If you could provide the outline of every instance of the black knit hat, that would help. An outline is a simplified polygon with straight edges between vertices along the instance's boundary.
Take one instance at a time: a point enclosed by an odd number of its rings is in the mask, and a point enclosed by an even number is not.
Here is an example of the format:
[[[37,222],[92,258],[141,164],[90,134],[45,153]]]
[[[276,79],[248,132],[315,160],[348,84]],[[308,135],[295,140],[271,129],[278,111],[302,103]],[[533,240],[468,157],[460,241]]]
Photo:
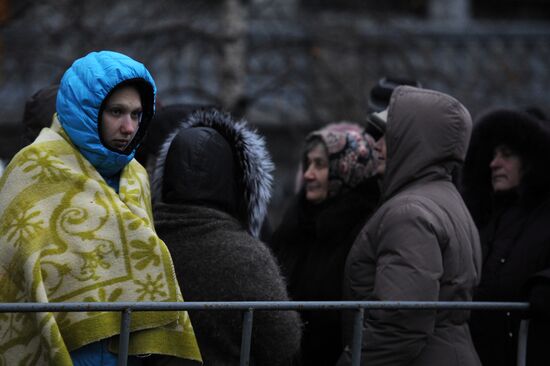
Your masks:
[[[24,129],[24,137],[25,143],[29,143],[33,142],[43,128],[51,125],[53,116],[56,110],[56,101],[59,85],[55,84],[43,88],[39,90],[26,101],[23,118]]]
[[[397,86],[406,85],[422,88],[421,83],[413,79],[390,77],[382,77],[370,91],[368,101],[368,110],[366,130],[376,141],[385,134],[385,120],[380,118],[380,112],[384,111],[388,108],[391,96],[394,90]]]
[[[398,86],[405,85],[421,88],[423,87],[420,82],[414,79],[394,77],[384,77],[379,79],[376,85],[370,90],[368,102],[368,109],[369,113],[375,112],[379,112],[387,108],[394,89]]]

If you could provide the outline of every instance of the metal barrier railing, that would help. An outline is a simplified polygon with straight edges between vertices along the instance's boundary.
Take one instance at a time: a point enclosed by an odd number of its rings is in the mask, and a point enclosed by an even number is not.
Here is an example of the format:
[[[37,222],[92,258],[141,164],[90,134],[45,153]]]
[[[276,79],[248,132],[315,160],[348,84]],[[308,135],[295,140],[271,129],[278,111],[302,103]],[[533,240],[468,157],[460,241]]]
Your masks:
[[[253,302],[120,302],[110,303],[106,302],[86,303],[0,303],[0,313],[13,312],[78,312],[101,311],[121,311],[121,327],[119,343],[118,366],[127,366],[129,338],[130,334],[131,312],[136,311],[214,310],[244,310],[240,365],[245,366],[249,365],[254,310],[272,310],[276,311],[295,310],[355,310],[354,325],[352,345],[352,366],[360,366],[362,331],[364,310],[377,309],[436,310],[492,310],[525,311],[529,309],[529,303],[509,302],[428,302],[406,301],[359,301],[285,302]],[[526,366],[527,339],[529,320],[525,319],[521,321],[518,338],[517,366]]]

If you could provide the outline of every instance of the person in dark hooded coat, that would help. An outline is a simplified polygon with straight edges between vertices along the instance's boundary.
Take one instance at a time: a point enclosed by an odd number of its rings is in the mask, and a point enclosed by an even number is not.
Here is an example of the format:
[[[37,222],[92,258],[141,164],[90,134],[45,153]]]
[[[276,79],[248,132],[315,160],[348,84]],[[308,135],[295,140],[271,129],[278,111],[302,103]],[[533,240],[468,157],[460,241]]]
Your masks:
[[[344,122],[329,125],[308,135],[303,158],[302,187],[286,212],[280,225],[274,232],[270,244],[281,265],[288,282],[289,293],[292,299],[298,301],[342,301],[342,275],[346,256],[358,232],[378,202],[379,190],[376,175],[376,155],[374,149],[374,140],[356,124]],[[314,310],[301,312],[305,325],[301,356],[297,363],[303,365],[334,365],[342,349],[341,311]]]
[[[267,247],[257,239],[270,197],[273,166],[262,138],[243,122],[236,122],[228,115],[213,109],[195,111],[165,142],[160,152],[153,179],[155,225],[158,233],[170,249],[178,278],[186,279],[181,284],[186,301],[288,301],[286,286],[275,260]],[[301,324],[298,314],[293,311],[259,311],[254,314],[251,354],[252,364],[261,366],[284,365],[298,351],[301,337]],[[205,365],[238,365],[241,345],[242,313],[238,311],[195,311],[190,314]]]
[[[515,110],[499,109],[490,111],[481,117],[475,125],[463,172],[463,195],[479,230],[483,251],[483,270],[481,280],[473,298],[477,301],[530,301],[538,304],[538,297],[545,288],[533,285],[547,283],[544,278],[550,267],[550,174],[547,170],[550,165],[550,136],[543,123],[527,113]],[[483,364],[487,366],[497,365],[503,366],[516,364],[519,323],[523,314],[504,311],[477,311],[472,313],[471,328],[474,342]],[[550,323],[536,317],[530,324],[527,353],[527,365],[550,365],[550,353],[546,349],[550,341]]]

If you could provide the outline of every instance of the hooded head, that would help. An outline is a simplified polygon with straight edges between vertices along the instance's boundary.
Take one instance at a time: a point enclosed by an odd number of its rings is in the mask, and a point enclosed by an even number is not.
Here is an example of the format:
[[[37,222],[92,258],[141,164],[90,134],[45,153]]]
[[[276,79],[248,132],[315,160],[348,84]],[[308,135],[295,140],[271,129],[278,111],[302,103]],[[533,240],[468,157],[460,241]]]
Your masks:
[[[160,148],[166,139],[172,132],[176,130],[183,120],[187,119],[190,114],[194,111],[201,108],[201,105],[183,104],[174,104],[162,106],[157,105],[156,111],[154,117],[151,122],[155,127],[148,130],[146,138],[142,141],[140,146],[136,153],[135,158],[146,167],[148,171],[152,171],[156,162],[157,155]]]
[[[75,61],[65,73],[61,81],[58,93],[56,107],[59,122],[73,143],[87,160],[95,167],[102,176],[109,177],[117,173],[133,159],[136,148],[144,136],[155,111],[155,104],[156,86],[150,74],[144,65],[122,54],[110,51],[102,51],[91,53]],[[138,129],[130,143],[121,151],[111,149],[104,144],[101,137],[102,113],[110,96],[124,86],[130,86],[136,89],[140,95],[142,110],[142,114]]]
[[[550,164],[550,135],[543,123],[528,113],[517,110],[505,109],[495,109],[482,114],[475,124],[463,171],[462,184],[465,199],[475,220],[483,222],[490,213],[493,197],[493,188],[491,182],[491,170],[490,165],[494,155],[496,147],[505,146],[520,157],[522,165],[521,179],[517,189],[522,205],[532,205],[550,192],[550,175],[547,171]]]
[[[470,115],[466,108],[453,97],[436,91],[405,86],[399,86],[393,92],[388,111],[387,130],[385,135],[387,154],[386,166],[382,189],[384,198],[388,198],[409,183],[429,174],[435,173],[449,178],[459,165],[463,163],[470,136],[472,123]]]
[[[196,111],[179,126],[165,141],[160,150],[156,166],[152,174],[153,190],[153,201],[171,204],[187,204],[202,205],[222,210],[237,218],[252,235],[257,237],[267,212],[267,205],[271,196],[271,191],[273,164],[265,146],[264,140],[243,121],[235,121],[227,114],[211,109]]]
[[[237,185],[237,170],[234,153],[227,140],[213,128],[207,127],[181,128],[172,141],[168,150],[164,167],[164,176],[162,190],[162,201],[166,203],[196,204],[216,208],[228,213],[236,217],[238,210]]]
[[[327,125],[326,127],[311,133],[306,137],[306,150],[303,159],[302,165],[304,168],[304,174],[308,167],[307,157],[309,150],[316,145],[316,141],[320,142],[324,146],[328,160],[328,180],[326,198],[331,198],[352,189],[372,176],[376,173],[376,166],[377,158],[374,149],[374,141],[371,136],[363,132],[358,125],[347,122],[340,122]],[[304,184],[308,185],[307,178]]]

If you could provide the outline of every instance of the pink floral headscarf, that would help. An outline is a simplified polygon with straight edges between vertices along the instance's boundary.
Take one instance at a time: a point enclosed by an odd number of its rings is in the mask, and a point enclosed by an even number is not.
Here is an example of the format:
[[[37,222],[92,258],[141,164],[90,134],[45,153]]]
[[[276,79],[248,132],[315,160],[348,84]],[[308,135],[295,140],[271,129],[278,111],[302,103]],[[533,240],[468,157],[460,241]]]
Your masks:
[[[361,128],[358,124],[350,122],[340,122],[330,124],[317,131],[312,132],[306,137],[306,141],[310,141],[311,139],[318,138],[323,142],[328,152],[329,166],[329,180],[328,197],[333,197],[347,190],[355,187],[376,174],[377,154],[374,148],[375,143],[374,139]]]

